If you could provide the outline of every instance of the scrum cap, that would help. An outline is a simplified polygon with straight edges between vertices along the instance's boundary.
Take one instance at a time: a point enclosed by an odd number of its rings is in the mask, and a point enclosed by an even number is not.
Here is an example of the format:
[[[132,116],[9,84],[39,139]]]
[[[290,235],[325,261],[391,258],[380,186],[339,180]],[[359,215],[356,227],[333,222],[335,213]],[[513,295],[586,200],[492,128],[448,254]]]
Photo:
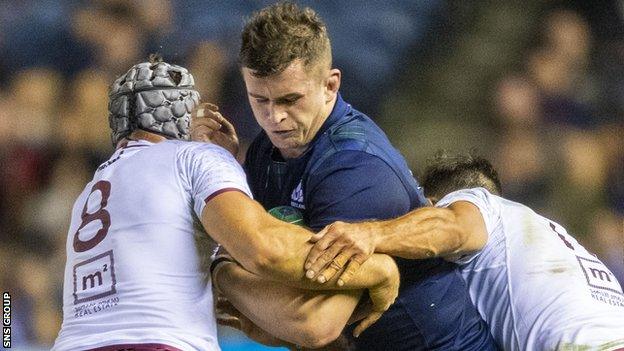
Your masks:
[[[169,138],[188,140],[189,134],[191,111],[199,102],[200,97],[198,92],[194,90],[194,80],[191,74],[183,67],[162,62],[144,62],[136,65],[114,82],[109,91],[109,123],[112,130],[112,139],[113,145],[136,129],[141,129],[163,135]]]

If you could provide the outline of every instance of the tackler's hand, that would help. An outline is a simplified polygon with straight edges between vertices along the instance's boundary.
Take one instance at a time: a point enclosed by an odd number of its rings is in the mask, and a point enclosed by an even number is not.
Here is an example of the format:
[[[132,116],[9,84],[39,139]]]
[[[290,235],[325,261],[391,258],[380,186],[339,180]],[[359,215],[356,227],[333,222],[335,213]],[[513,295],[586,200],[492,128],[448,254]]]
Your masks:
[[[361,223],[352,223],[336,222],[329,225],[311,237],[310,241],[315,243],[311,249],[305,262],[306,276],[321,283],[328,281],[347,264],[346,269],[341,273],[337,281],[338,286],[342,286],[352,278],[362,264],[372,255],[375,250],[376,244],[376,239],[372,223],[363,222]]]
[[[231,123],[218,112],[218,106],[210,103],[202,103],[196,107],[192,113],[191,124],[191,139],[195,141],[210,142],[218,145],[228,150],[236,157],[239,149],[239,140],[234,127]]]

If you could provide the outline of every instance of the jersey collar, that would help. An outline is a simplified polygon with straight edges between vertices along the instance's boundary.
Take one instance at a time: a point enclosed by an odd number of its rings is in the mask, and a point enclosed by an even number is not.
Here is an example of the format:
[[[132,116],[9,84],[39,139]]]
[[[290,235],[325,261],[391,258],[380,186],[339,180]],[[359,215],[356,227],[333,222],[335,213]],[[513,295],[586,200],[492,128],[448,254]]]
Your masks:
[[[342,97],[340,93],[337,93],[336,101],[332,111],[319,130],[311,143],[312,145],[318,140],[319,136],[327,132],[330,127],[338,122],[349,113],[351,109],[351,105],[345,102]]]

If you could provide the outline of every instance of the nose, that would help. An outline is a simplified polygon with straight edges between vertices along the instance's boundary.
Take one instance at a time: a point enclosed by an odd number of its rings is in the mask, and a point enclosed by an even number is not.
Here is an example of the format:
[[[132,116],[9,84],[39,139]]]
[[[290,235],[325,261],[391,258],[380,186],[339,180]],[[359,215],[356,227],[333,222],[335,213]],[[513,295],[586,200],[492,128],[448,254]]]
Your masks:
[[[270,108],[268,110],[268,116],[269,121],[275,124],[278,124],[287,118],[287,114],[286,110],[282,107],[275,104],[271,104]]]

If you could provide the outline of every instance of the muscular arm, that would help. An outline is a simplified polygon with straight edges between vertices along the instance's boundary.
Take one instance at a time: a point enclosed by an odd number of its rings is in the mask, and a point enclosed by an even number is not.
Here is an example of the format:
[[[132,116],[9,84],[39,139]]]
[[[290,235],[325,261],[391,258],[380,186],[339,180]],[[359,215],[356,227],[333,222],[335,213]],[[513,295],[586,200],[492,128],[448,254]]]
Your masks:
[[[331,281],[321,286],[304,279],[304,261],[311,246],[309,242],[312,233],[304,228],[283,222],[269,215],[259,204],[239,191],[227,191],[216,196],[208,201],[203,211],[201,220],[206,230],[217,242],[221,243],[234,259],[251,272],[275,281],[287,282],[290,286],[308,289],[346,289],[380,287],[389,284],[391,280],[398,279],[398,271],[392,259],[385,255],[376,255],[364,264],[359,272],[347,285],[339,287]]]
[[[389,254],[395,256],[413,259],[421,259],[433,257],[447,257],[460,254],[470,253],[482,249],[487,240],[488,236],[484,220],[480,212],[476,206],[466,201],[458,201],[445,208],[427,207],[418,209],[393,220],[371,223],[370,231],[377,232],[376,239],[377,243],[375,251]]]
[[[338,337],[356,306],[361,295],[361,290],[352,290],[335,292],[327,291],[318,291],[314,292],[285,286],[278,283],[266,280],[245,270],[236,263],[231,262],[220,265],[215,274],[216,285],[221,292],[237,309],[258,326],[278,338],[296,344],[311,348],[316,348],[327,344]]]
[[[384,221],[352,223],[335,222],[318,233],[319,238],[309,255],[306,265],[311,272],[331,277],[333,272],[327,270],[332,257],[339,253],[345,257],[351,257],[364,262],[371,252],[381,252],[394,256],[412,259],[423,259],[435,257],[453,258],[460,255],[474,252],[483,248],[488,238],[487,230],[482,214],[475,205],[467,201],[456,201],[446,208],[428,207],[420,208],[398,218]],[[343,272],[343,277],[350,277],[358,267]]]

